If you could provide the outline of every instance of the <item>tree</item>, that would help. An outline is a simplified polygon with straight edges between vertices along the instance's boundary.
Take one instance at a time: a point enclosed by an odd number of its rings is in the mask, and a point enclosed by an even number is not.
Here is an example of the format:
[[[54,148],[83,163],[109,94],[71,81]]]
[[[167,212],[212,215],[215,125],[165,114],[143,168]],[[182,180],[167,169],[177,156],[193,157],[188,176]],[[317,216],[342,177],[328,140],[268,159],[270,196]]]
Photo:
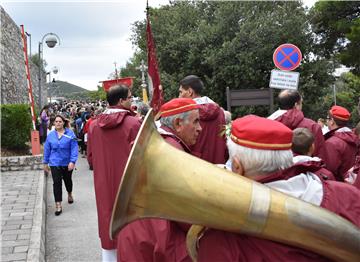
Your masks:
[[[29,59],[29,60],[37,66],[38,66],[38,68],[41,63],[42,69],[43,70],[45,71],[45,66],[46,68],[47,64],[46,60],[42,59],[42,61],[40,62],[39,55],[35,53],[36,54],[32,54]]]
[[[319,52],[317,53],[326,57],[335,56],[342,64],[353,68],[353,72],[360,76],[360,1],[318,1],[310,12],[313,29],[317,36]]]
[[[98,90],[96,91],[91,91],[87,92],[87,96],[92,100],[106,100],[106,92],[104,91],[102,86],[99,85],[97,86]]]
[[[159,8],[150,9],[150,15],[158,56],[161,79],[164,88],[166,101],[178,95],[178,81],[188,74],[195,74],[203,78],[206,88],[205,93],[225,108],[226,102],[225,91],[227,86],[233,89],[268,88],[271,71],[274,67],[272,59],[273,51],[282,43],[293,43],[301,49],[304,58],[301,66],[296,70],[300,72],[300,91],[305,94],[306,99],[304,105],[305,113],[311,117],[317,117],[317,111],[313,108],[322,108],[322,96],[329,92],[329,87],[333,78],[330,73],[333,69],[328,60],[313,55],[313,47],[314,39],[306,12],[300,2],[286,2],[276,1],[272,2],[210,1],[178,1]],[[145,21],[139,21],[134,24],[133,29],[132,41],[139,51],[135,56],[146,57]],[[241,109],[241,114],[252,113],[267,116],[267,108],[263,107]]]

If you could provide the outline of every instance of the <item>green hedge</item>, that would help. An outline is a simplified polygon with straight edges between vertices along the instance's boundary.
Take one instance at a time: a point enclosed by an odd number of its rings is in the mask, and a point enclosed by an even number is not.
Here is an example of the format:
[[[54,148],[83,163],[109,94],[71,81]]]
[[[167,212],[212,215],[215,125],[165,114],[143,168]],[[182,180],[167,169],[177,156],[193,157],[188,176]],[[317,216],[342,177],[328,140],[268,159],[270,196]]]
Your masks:
[[[1,106],[1,146],[11,149],[20,149],[28,147],[25,143],[30,142],[30,133],[32,126],[31,114],[29,105],[23,104],[5,104]]]

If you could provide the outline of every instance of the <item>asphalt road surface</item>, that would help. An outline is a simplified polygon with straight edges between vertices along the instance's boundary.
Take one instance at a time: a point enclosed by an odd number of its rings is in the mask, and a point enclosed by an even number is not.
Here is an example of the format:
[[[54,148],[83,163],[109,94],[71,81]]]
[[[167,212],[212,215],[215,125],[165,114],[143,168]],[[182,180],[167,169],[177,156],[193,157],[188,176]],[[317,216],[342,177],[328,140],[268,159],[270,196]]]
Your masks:
[[[54,216],[55,206],[53,193],[51,173],[49,175],[47,185],[47,204],[46,239],[46,262],[53,262],[101,261],[101,250],[100,241],[98,236],[97,215],[93,179],[92,171],[89,170],[86,158],[82,158],[80,153],[76,168],[73,173],[73,189],[74,203],[70,205],[67,201],[67,193],[63,182],[63,200],[62,205],[63,211],[60,216]]]

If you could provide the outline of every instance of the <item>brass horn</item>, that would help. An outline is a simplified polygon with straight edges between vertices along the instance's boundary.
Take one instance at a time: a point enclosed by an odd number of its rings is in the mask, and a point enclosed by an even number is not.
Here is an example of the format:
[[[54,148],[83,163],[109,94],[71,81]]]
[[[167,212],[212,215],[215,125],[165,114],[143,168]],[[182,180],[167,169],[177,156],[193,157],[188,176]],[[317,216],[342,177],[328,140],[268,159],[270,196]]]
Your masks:
[[[111,220],[110,233],[113,238],[126,225],[137,219],[146,218],[161,218],[209,227],[222,230],[247,234],[306,249],[330,258],[334,260],[345,261],[360,261],[360,230],[356,226],[339,216],[327,210],[305,202],[271,189],[263,185],[215,166],[172,147],[157,132],[151,111],[146,117],[137,137],[126,166],[114,205]]]

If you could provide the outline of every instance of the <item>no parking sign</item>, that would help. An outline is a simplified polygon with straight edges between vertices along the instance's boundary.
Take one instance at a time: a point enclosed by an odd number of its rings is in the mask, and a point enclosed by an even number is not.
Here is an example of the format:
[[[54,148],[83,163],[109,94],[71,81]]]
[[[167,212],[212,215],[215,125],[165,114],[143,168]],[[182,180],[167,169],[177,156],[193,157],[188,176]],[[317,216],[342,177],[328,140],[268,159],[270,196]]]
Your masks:
[[[296,46],[292,44],[288,43],[280,45],[278,48],[277,47],[273,55],[273,59],[275,66],[281,70],[288,71],[294,70],[295,69],[299,66],[302,59],[302,54],[299,48]]]

